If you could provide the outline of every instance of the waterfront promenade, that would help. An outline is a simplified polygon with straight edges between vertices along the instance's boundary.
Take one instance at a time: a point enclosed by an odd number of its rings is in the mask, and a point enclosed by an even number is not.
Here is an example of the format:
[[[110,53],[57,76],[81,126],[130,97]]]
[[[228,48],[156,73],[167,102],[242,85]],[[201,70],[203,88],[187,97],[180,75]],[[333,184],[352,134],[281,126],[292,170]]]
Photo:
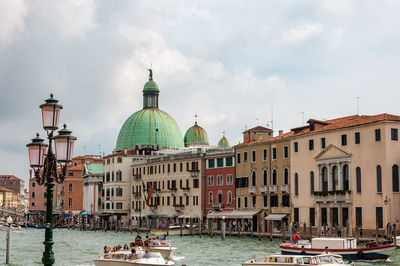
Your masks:
[[[174,257],[177,258],[176,265],[180,265],[184,264],[192,266],[201,265],[231,265],[235,266],[240,265],[244,261],[254,257],[270,254],[278,254],[280,241],[279,239],[270,240],[264,237],[260,240],[244,236],[239,238],[237,237],[227,237],[225,241],[221,240],[218,236],[211,238],[205,235],[201,237],[197,236],[169,237],[173,245],[179,249],[174,253]],[[54,249],[56,260],[56,265],[93,265],[93,259],[100,255],[105,244],[112,245],[129,243],[136,235],[136,233],[124,232],[113,232],[89,231],[85,232],[65,229],[54,229],[54,238],[55,242]],[[16,232],[12,232],[12,242],[11,261],[12,265],[40,265],[43,249],[42,243],[43,239],[44,231],[39,229],[23,229],[22,231]],[[400,250],[397,250],[391,258],[391,262],[379,262],[379,265],[392,266],[400,264]],[[0,245],[0,258],[5,258],[5,245]],[[357,266],[377,265],[377,263],[363,262],[357,262]],[[5,232],[0,230],[0,239],[4,244],[5,236]],[[0,265],[4,265],[4,261],[0,261]]]

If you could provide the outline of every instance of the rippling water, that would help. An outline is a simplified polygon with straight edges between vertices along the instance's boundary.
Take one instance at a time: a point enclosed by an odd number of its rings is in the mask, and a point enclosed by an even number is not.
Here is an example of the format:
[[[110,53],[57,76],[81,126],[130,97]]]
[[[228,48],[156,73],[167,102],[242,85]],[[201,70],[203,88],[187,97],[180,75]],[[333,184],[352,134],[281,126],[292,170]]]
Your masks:
[[[221,240],[219,236],[212,238],[204,235],[200,239],[199,236],[169,237],[173,245],[179,249],[173,254],[177,258],[176,265],[239,265],[243,262],[249,259],[270,254],[279,254],[279,240],[270,241],[267,239],[257,240],[257,238],[241,237],[227,237],[225,241]],[[129,243],[133,240],[136,234],[118,232],[82,232],[65,229],[54,229],[54,250],[56,261],[56,265],[93,265],[93,259],[103,252],[102,250],[105,244],[113,246],[114,245]],[[12,232],[11,239],[11,265],[35,265],[40,264],[43,250],[44,230],[32,229],[28,229],[17,232]],[[364,265],[389,266],[400,265],[400,250],[396,250],[390,261],[368,262],[357,262],[356,265]],[[4,266],[5,260],[5,242],[6,232],[0,230],[0,264]]]

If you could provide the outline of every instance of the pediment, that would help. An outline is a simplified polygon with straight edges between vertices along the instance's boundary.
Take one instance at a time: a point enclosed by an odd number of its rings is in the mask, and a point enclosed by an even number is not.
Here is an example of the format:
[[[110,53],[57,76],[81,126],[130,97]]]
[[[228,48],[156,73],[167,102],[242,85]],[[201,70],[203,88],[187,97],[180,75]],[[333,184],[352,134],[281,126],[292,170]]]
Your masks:
[[[351,155],[351,153],[336,145],[332,144],[330,144],[314,158],[318,161],[323,160],[337,159],[344,158],[349,158]]]

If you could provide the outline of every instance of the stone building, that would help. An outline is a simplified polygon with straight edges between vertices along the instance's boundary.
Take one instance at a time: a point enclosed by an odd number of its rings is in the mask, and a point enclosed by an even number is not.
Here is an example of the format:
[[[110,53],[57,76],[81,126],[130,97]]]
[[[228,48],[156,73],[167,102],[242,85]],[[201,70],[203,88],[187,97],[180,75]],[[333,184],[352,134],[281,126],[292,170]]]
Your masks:
[[[101,207],[101,197],[103,178],[103,163],[85,163],[82,176],[84,185],[83,188],[83,209],[91,215],[98,214]]]
[[[400,116],[386,114],[378,115],[356,115],[323,121],[312,119],[308,120],[307,125],[292,129],[290,156],[291,158],[292,200],[294,209],[292,215],[293,220],[303,224],[312,225],[320,233],[324,224],[332,229],[339,225],[342,232],[347,231],[354,235],[356,227],[363,228],[364,234],[375,231],[376,225],[382,229],[389,223],[398,223],[400,219],[400,193],[399,180],[400,146],[398,138],[398,131],[400,127]]]
[[[25,195],[24,191],[25,187],[25,181],[13,175],[0,175],[0,186],[4,187],[10,190],[14,194],[13,199],[13,204],[14,208],[21,209],[25,209]]]

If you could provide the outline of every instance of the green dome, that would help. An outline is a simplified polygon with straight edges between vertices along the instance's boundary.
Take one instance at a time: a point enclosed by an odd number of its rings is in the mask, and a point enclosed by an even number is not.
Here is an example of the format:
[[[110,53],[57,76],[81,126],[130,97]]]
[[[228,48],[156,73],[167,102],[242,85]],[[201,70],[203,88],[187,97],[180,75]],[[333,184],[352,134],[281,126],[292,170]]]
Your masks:
[[[159,89],[157,84],[154,80],[150,80],[144,85],[143,92],[150,91],[155,92],[159,92]]]
[[[184,141],[185,147],[188,147],[194,145],[209,145],[208,138],[208,136],[205,130],[201,127],[197,125],[197,121],[194,126],[190,127],[186,132],[184,137]]]
[[[228,140],[224,135],[220,140],[219,139],[218,146],[221,148],[229,148],[230,146],[230,144]]]
[[[140,144],[143,148],[150,147],[155,144],[158,144],[159,148],[177,149],[183,147],[182,134],[175,120],[167,113],[157,108],[147,108],[134,113],[126,121],[123,125],[119,133],[116,146],[116,151],[125,149],[123,148],[131,149]]]
[[[158,144],[159,149],[176,149],[183,148],[183,140],[181,132],[176,122],[172,117],[162,110],[158,109],[158,100],[159,92],[158,85],[153,81],[152,70],[149,68],[149,80],[145,85],[143,91],[143,109],[131,115],[124,123],[119,133],[116,146],[117,151],[123,150],[125,148],[129,149],[136,148],[136,145],[141,145],[141,148],[152,148],[153,145]]]

